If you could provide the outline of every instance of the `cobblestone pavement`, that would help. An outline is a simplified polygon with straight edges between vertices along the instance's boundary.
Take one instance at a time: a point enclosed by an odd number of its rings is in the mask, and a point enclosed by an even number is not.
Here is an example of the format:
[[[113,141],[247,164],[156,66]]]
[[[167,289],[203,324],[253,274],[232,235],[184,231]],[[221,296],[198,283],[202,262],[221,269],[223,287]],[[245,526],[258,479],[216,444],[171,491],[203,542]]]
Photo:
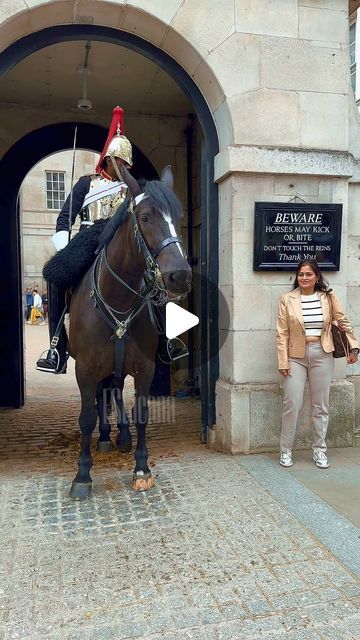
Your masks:
[[[35,384],[32,398],[22,410],[0,412],[1,479],[0,640],[118,640],[140,638],[151,640],[237,640],[250,639],[285,640],[346,640],[360,638],[360,579],[330,551],[272,491],[272,473],[281,472],[275,462],[258,457],[244,458],[210,452],[199,441],[199,406],[193,400],[178,401],[175,422],[150,426],[150,458],[157,485],[148,493],[133,493],[130,487],[132,456],[94,454],[94,496],[85,503],[70,502],[67,495],[75,470],[77,451],[75,397],[66,403],[37,395]],[[296,501],[311,493],[294,479],[290,480],[297,486]],[[269,473],[269,482],[261,481],[261,471],[255,467],[257,459]],[[47,420],[35,420],[45,412]]]
[[[228,640],[247,638],[307,640],[360,638],[360,581],[343,565],[240,466],[235,458],[205,452],[197,455],[188,454],[155,463],[156,487],[149,493],[132,493],[129,484],[129,472],[99,467],[94,469],[95,490],[93,498],[85,504],[68,501],[67,493],[73,472],[55,472],[40,464],[38,471],[5,473],[1,485],[2,553],[0,612],[4,639],[99,640],[141,638],[172,640],[186,638]]]

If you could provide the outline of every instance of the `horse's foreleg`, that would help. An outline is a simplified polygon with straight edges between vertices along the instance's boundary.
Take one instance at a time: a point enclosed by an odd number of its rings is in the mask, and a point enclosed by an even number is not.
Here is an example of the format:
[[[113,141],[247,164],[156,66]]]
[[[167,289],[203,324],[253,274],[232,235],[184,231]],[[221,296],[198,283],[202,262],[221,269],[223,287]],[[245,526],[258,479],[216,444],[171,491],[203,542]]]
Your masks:
[[[152,476],[151,471],[148,465],[148,452],[146,444],[146,429],[148,421],[148,393],[153,375],[152,371],[149,382],[135,378],[135,404],[132,411],[133,418],[137,431],[137,443],[135,453],[135,459],[136,463],[133,475],[132,488],[137,491],[142,491],[151,489],[154,485],[154,480]]]
[[[79,423],[81,431],[81,442],[80,455],[78,461],[78,472],[72,483],[69,495],[70,499],[79,500],[89,498],[91,494],[92,480],[90,476],[90,469],[92,465],[91,448],[91,442],[92,434],[95,428],[97,419],[97,412],[95,404],[96,386],[96,382],[76,369],[76,374],[77,380],[81,395],[81,410],[79,418]]]
[[[132,447],[132,437],[130,431],[130,426],[128,416],[127,416],[123,400],[123,394],[124,378],[115,378],[114,376],[113,381],[114,395],[117,411],[117,427],[119,431],[116,440],[116,445],[119,451],[123,453],[127,453],[131,451]]]
[[[98,383],[96,393],[96,405],[99,418],[99,437],[97,441],[97,451],[102,452],[108,452],[113,450],[114,446],[110,437],[111,429],[111,425],[108,418],[109,406],[111,410],[111,395],[112,391],[111,386],[112,376],[110,376]]]

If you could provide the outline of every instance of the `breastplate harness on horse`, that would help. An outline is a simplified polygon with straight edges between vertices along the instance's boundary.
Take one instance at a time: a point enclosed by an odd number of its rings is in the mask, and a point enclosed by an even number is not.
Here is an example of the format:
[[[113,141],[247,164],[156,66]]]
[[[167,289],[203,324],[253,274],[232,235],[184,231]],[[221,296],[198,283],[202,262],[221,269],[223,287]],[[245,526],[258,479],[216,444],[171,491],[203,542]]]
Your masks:
[[[117,274],[108,263],[106,245],[102,248],[97,257],[91,270],[91,285],[90,296],[93,300],[94,306],[99,312],[104,321],[114,332],[110,339],[115,345],[115,375],[121,375],[124,355],[124,339],[131,324],[136,320],[147,305],[151,322],[157,333],[162,333],[163,329],[153,307],[163,306],[169,300],[163,280],[162,274],[156,258],[164,248],[173,243],[179,243],[184,251],[182,239],[176,236],[170,236],[164,239],[154,250],[150,251],[145,241],[138,224],[135,210],[142,200],[148,196],[143,193],[134,198],[135,208],[131,201],[129,209],[133,225],[133,232],[139,249],[143,254],[146,266],[142,278],[142,284],[139,292],[134,289]],[[137,300],[130,309],[123,311],[115,309],[106,302],[101,292],[100,285],[101,272],[104,267],[115,280],[137,296]],[[171,301],[183,299],[185,295],[180,295],[176,298],[171,297]],[[127,316],[121,321],[117,316]]]

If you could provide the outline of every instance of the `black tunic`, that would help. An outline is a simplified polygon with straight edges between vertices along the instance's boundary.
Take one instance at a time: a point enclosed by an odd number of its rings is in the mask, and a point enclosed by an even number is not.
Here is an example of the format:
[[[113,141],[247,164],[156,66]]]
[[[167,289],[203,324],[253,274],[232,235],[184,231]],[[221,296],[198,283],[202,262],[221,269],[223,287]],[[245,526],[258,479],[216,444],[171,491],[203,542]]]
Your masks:
[[[74,223],[77,216],[81,211],[85,197],[89,191],[92,176],[86,175],[80,177],[80,178],[73,188],[72,212],[71,221],[71,227]],[[58,216],[56,226],[56,232],[64,230],[69,231],[69,220],[70,198],[69,194]]]

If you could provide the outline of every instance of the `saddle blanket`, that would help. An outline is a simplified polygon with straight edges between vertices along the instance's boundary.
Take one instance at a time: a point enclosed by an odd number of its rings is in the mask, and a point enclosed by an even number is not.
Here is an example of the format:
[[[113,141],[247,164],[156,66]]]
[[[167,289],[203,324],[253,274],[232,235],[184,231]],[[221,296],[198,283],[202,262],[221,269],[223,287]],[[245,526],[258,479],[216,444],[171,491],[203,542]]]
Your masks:
[[[99,237],[108,221],[106,220],[99,220],[91,226],[86,227],[77,234],[69,243],[65,248],[56,253],[53,257],[48,260],[43,269],[43,276],[45,280],[60,288],[65,289],[78,286],[87,271],[89,270],[95,259],[95,253],[98,247],[98,243]]]

